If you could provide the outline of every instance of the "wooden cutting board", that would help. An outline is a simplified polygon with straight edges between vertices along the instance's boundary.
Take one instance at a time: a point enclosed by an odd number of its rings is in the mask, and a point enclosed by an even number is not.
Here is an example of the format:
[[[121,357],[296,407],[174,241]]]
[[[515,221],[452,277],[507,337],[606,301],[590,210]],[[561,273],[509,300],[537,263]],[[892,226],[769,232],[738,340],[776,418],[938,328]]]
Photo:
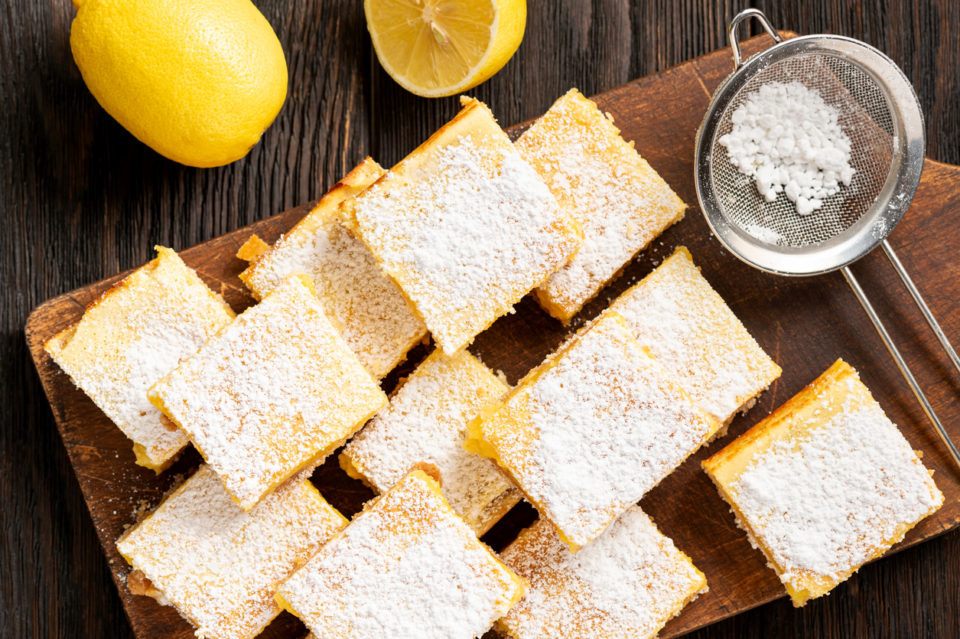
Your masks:
[[[694,137],[713,91],[733,68],[728,48],[595,96],[601,108],[611,113],[624,134],[691,207],[685,219],[667,231],[625,269],[624,273],[581,313],[580,320],[567,330],[546,315],[529,297],[482,335],[471,348],[490,368],[503,370],[512,383],[537,364],[577,325],[599,313],[613,298],[651,270],[678,245],[686,245],[708,279],[784,371],[751,412],[734,420],[726,438],[689,460],[644,498],[640,505],[707,576],[711,591],[686,608],[662,633],[663,638],[678,635],[785,595],[777,579],[734,524],[732,515],[698,465],[702,457],[735,438],[813,379],[840,356],[850,362],[923,458],[947,498],[942,510],[913,529],[898,549],[929,539],[960,524],[960,481],[940,443],[850,290],[838,274],[804,279],[779,278],[753,270],[725,252],[712,237],[696,204],[693,176]],[[139,639],[193,638],[193,630],[173,609],[162,607],[149,598],[130,595],[124,582],[128,569],[113,542],[142,512],[158,504],[163,494],[192,471],[201,460],[192,449],[162,476],[135,465],[130,443],[43,352],[42,342],[80,318],[85,306],[121,278],[123,273],[45,302],[32,313],[26,326],[28,344],[129,618]],[[928,159],[919,190],[906,218],[889,238],[949,335],[960,344],[960,170]],[[885,259],[878,251],[853,267],[955,441],[960,441],[960,381]],[[236,276],[245,265],[233,255],[252,232],[272,242],[310,209],[304,205],[181,252],[182,258],[238,311],[254,303]],[[350,517],[373,493],[341,472],[333,455],[312,478],[330,502]],[[483,538],[499,550],[536,516],[532,508],[522,504]],[[285,613],[265,632],[264,637],[299,637],[304,631],[299,622]],[[387,392],[429,352],[422,345],[383,383]],[[770,44],[762,36],[744,44],[748,54]],[[509,130],[515,136],[524,129],[522,125]]]

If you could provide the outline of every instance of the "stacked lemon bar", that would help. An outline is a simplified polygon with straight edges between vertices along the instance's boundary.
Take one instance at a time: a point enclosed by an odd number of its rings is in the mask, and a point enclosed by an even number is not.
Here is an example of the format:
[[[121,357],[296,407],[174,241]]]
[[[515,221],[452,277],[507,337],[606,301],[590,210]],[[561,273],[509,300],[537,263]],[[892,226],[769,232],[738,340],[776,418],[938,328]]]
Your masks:
[[[157,247],[157,257],[122,280],[89,306],[80,320],[45,343],[45,349],[61,368],[132,441],[137,463],[158,471],[165,469],[188,443],[188,437],[148,401],[148,388],[198,349],[203,343],[233,319],[233,312],[220,296],[212,292],[194,272],[170,249]]]
[[[277,598],[281,605],[302,619],[317,637],[422,637],[432,639],[479,637],[524,595],[525,583],[477,539],[472,529],[456,514],[444,497],[437,477],[428,468],[412,470],[354,518],[350,525],[328,543],[303,567],[280,586]]]
[[[222,479],[228,492],[242,508],[249,510],[267,494],[300,471],[316,465],[357,430],[371,416],[386,404],[386,397],[358,360],[325,313],[308,276],[294,274],[289,276],[258,304],[245,311],[188,359],[149,388],[149,399],[188,435],[199,452]]]
[[[464,98],[460,113],[369,188],[342,205],[359,239],[369,248],[381,269],[398,284],[424,321],[437,345],[447,354],[455,354],[558,269],[566,264],[582,243],[581,226],[561,208],[541,178],[521,156],[484,103]]]
[[[542,514],[557,527],[559,536],[575,551],[588,544],[619,516],[719,430],[719,422],[699,409],[637,342],[620,314],[609,313],[576,335],[567,345],[529,374],[505,399],[488,407],[472,423],[468,448],[496,460]]]
[[[594,102],[586,98],[575,88],[562,97],[517,140],[517,148],[543,178],[563,209],[582,224],[584,243],[573,259],[551,275],[537,290],[537,299],[551,315],[565,322],[570,319],[613,278],[629,260],[668,227],[683,217],[686,205],[629,142],[625,141],[609,115],[602,113]]]
[[[479,534],[483,534],[520,500],[520,493],[492,461],[468,453],[462,445],[467,433],[467,423],[486,405],[501,398],[510,388],[475,357],[465,350],[450,357],[437,349],[412,372],[390,399],[390,405],[373,418],[345,448],[340,457],[341,466],[352,476],[361,479],[382,493],[398,481],[415,462],[426,462],[436,466],[443,479],[443,492],[459,515]]]
[[[352,235],[343,222],[340,205],[343,201],[361,192],[385,173],[372,158],[367,158],[349,173],[315,205],[309,213],[270,248],[254,235],[242,248],[238,256],[252,262],[239,276],[257,299],[262,299],[287,276],[294,273],[303,273],[310,276],[327,313],[337,324],[345,340],[374,378],[382,378],[404,359],[408,351],[425,337],[426,328],[394,282],[380,271],[371,253]]]

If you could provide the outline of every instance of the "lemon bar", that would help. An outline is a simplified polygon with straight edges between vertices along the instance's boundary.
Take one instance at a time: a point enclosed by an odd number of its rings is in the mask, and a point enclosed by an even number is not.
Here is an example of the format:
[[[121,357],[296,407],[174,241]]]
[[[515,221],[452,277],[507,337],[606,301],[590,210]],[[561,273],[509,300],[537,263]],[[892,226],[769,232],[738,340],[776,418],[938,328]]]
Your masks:
[[[272,248],[266,247],[239,276],[256,298],[261,299],[290,273],[301,272],[310,275],[327,313],[341,325],[344,339],[374,378],[382,378],[404,359],[407,352],[425,337],[426,327],[413,311],[395,283],[380,271],[372,255],[340,220],[339,203],[361,192],[385,173],[373,159],[367,157],[318,202],[311,212],[280,238]]]
[[[575,88],[563,96],[516,141],[516,148],[546,182],[561,208],[582,224],[584,244],[568,264],[550,276],[536,291],[536,297],[546,311],[566,323],[614,277],[628,261],[668,227],[684,217],[686,205],[629,142],[625,141],[609,115],[603,114],[594,102],[586,98]]]
[[[117,541],[118,550],[134,568],[127,582],[133,594],[150,594],[174,607],[197,628],[197,635],[214,639],[243,639],[255,637],[281,611],[273,598],[278,584],[308,560],[328,538],[347,524],[345,518],[326,502],[308,481],[288,482],[247,513],[235,504],[212,469],[205,465],[162,502],[157,509]]]
[[[445,353],[453,355],[499,317],[511,311],[513,305],[568,261],[583,240],[578,222],[559,209],[556,200],[537,173],[523,160],[484,103],[465,98],[461,112],[366,191],[343,203],[345,213],[354,224],[359,237],[375,256],[381,268],[397,282]]]
[[[222,479],[227,490],[244,509],[250,509],[267,493],[302,469],[318,463],[356,431],[370,416],[386,404],[386,397],[326,316],[312,289],[312,280],[306,275],[291,275],[255,306],[245,311],[193,356],[152,386],[149,399],[188,434],[193,444]]]
[[[444,481],[443,491],[451,505],[480,536],[520,500],[520,493],[492,461],[468,453],[463,447],[468,422],[487,404],[504,396],[510,388],[465,349],[451,357],[436,349],[414,371],[391,397],[389,406],[376,415],[346,446],[340,457],[341,466],[353,477],[363,479],[381,493],[398,481],[414,463],[425,462],[437,467]]]
[[[468,639],[480,636],[524,595],[526,585],[489,550],[446,502],[437,480],[416,468],[364,509],[342,532],[326,543],[312,559],[278,588],[277,601],[302,620],[316,636],[328,639],[381,639],[385,637],[416,637],[424,639]]]
[[[220,296],[212,292],[172,249],[157,246],[157,258],[132,273],[106,292],[87,308],[79,321],[47,341],[44,346],[49,355],[133,443],[136,463],[159,472],[168,466],[188,442],[187,436],[150,404],[147,395],[148,387],[196,352],[205,341],[233,319],[233,312]]]
[[[809,599],[824,595],[855,572],[863,564],[878,557],[903,538],[906,532],[941,506],[944,499],[929,472],[849,364],[840,359],[811,384],[724,449],[703,462],[703,466],[733,510],[739,526],[745,530],[754,546],[760,548],[784,585],[795,606],[801,606]]]
[[[619,515],[638,500],[714,434],[721,424],[698,408],[635,341],[622,317],[610,312],[580,332],[557,353],[529,374],[504,400],[485,409],[468,425],[469,435],[465,445],[471,451],[495,459],[539,511],[557,527],[562,538],[575,551],[595,538]]]
[[[611,304],[610,310],[623,316],[636,338],[704,411],[727,425],[739,410],[746,410],[754,404],[758,395],[780,376],[782,370],[761,348],[721,297],[702,276],[686,247],[679,247],[672,255],[640,282],[625,292]]]
[[[551,524],[542,518],[525,530],[502,553],[503,561],[530,584],[525,598],[497,623],[498,630],[514,639],[588,638],[593,639],[653,639],[665,624],[707,588],[705,576],[673,542],[659,531],[652,520],[636,506],[632,506],[592,543],[574,555],[561,540]]]

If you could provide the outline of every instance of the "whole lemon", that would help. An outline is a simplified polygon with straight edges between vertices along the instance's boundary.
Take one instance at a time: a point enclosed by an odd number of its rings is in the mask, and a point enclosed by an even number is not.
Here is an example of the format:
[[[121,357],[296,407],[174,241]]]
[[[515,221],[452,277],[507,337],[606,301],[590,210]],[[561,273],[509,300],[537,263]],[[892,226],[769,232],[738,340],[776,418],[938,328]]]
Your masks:
[[[278,113],[287,95],[287,66],[281,46],[268,21],[249,0],[73,0],[78,13],[72,24],[70,40],[73,56],[90,91],[104,109],[137,138],[161,154],[180,163],[197,167],[213,167],[230,163],[246,155]]]

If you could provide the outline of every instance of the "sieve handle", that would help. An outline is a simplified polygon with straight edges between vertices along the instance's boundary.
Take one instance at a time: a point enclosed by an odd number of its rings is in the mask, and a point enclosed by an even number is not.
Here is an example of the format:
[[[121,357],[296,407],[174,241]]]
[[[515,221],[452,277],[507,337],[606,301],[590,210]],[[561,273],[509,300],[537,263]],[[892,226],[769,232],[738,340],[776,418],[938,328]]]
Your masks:
[[[756,8],[748,8],[738,13],[731,21],[728,28],[728,36],[732,49],[734,61],[734,70],[736,71],[742,65],[742,59],[739,41],[737,35],[737,29],[740,23],[749,18],[755,18],[759,20],[764,29],[776,43],[780,43],[782,39],[765,14]]]
[[[945,333],[927,305],[918,289],[886,239],[881,244],[881,245],[889,260],[898,274],[912,297],[955,368],[960,372],[960,358]]]
[[[930,403],[920,387],[892,339],[857,280],[854,276],[849,267],[843,267],[841,271],[896,363],[901,373],[910,386],[928,419],[934,426],[958,469],[960,469],[960,453],[943,426]]]

